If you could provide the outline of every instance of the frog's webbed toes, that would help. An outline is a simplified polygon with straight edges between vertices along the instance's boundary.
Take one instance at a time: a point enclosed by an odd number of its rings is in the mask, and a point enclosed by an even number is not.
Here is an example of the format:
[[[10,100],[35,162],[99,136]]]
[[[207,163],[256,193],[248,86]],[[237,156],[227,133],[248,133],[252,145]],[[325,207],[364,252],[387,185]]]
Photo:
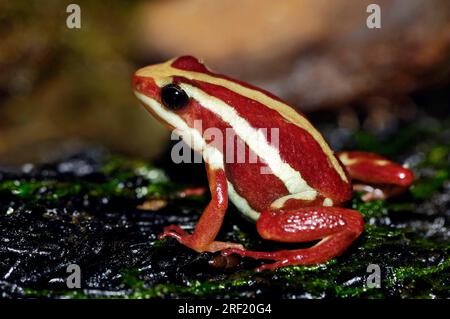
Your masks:
[[[159,240],[169,237],[176,239],[178,242],[182,242],[182,239],[190,235],[183,229],[179,226],[175,225],[172,225],[164,227],[164,231],[158,237]]]
[[[206,245],[202,245],[200,240],[194,236],[190,234],[180,227],[176,225],[171,225],[164,228],[164,232],[158,236],[158,239],[162,239],[168,237],[176,239],[178,242],[198,252],[215,252],[224,250],[228,249],[232,249],[243,250],[244,248],[242,244],[234,243],[230,242],[214,241]]]
[[[187,236],[188,234],[186,231],[179,226],[177,225],[170,225],[165,227],[163,232],[160,236],[164,235],[164,233],[173,233],[177,234],[181,236]]]

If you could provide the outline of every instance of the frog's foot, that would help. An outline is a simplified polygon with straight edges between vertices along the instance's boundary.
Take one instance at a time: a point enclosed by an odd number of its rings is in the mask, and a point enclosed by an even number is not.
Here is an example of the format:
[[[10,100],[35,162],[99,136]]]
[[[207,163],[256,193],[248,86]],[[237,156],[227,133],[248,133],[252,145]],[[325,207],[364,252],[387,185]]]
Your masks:
[[[174,238],[180,243],[198,252],[215,252],[224,250],[229,249],[237,249],[242,250],[245,248],[240,244],[230,242],[214,241],[205,245],[198,244],[198,239],[192,235],[188,233],[180,227],[176,225],[171,225],[164,228],[164,232],[158,236],[158,239],[162,239],[168,237]]]
[[[276,261],[274,263],[263,265],[255,270],[259,271],[293,265],[309,265],[323,263],[333,258],[342,254],[363,231],[364,225],[363,219],[359,212],[353,210],[336,207],[310,207],[286,211],[266,211],[262,213],[257,223],[257,229],[260,235],[265,239],[283,242],[304,242],[322,239],[317,244],[309,248],[292,250],[284,250],[273,252],[261,252],[238,249],[229,249],[221,253],[224,255],[237,254],[243,257],[248,257],[258,259],[264,259]]]
[[[408,169],[388,159],[373,153],[365,152],[346,151],[337,153],[339,159],[345,167],[351,178],[358,181],[363,182],[358,184],[354,184],[354,190],[364,192],[362,199],[365,201],[380,199],[385,199],[399,194],[405,191],[412,183],[414,179],[413,173]]]
[[[228,249],[221,252],[224,257],[232,254],[236,254],[242,257],[247,257],[256,259],[272,260],[276,262],[262,265],[256,268],[255,271],[259,272],[265,270],[276,270],[277,268],[294,265],[311,265],[323,263],[345,251],[354,239],[348,240],[342,240],[334,237],[324,238],[321,242],[310,248],[291,250],[286,250],[271,252],[252,251],[239,249]],[[325,241],[331,241],[329,244],[325,246]]]
[[[165,227],[164,226],[164,231],[163,233],[159,235],[159,239],[161,239],[165,237],[172,237],[176,238],[177,236],[181,237],[189,235],[188,234],[186,231],[179,226],[177,225],[170,225]]]

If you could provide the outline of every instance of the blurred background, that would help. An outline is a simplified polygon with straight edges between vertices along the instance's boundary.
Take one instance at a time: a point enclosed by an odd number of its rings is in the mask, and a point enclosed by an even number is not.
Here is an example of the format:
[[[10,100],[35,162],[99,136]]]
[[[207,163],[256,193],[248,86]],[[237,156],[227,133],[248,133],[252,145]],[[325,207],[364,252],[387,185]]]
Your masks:
[[[13,1],[1,0],[0,9],[0,163],[17,163],[42,160],[64,150],[81,148],[87,145],[101,145],[111,150],[154,160],[168,142],[169,132],[146,113],[131,93],[130,80],[134,71],[142,66],[163,61],[178,55],[189,54],[201,58],[213,69],[262,87],[278,95],[312,117],[314,125],[323,118],[332,117],[343,129],[352,130],[363,128],[370,131],[380,131],[395,127],[398,121],[414,121],[418,111],[413,95],[425,91],[445,96],[431,107],[448,114],[448,102],[450,42],[450,2],[445,0],[391,0],[387,1],[333,0],[290,0],[278,1],[258,0],[102,1],[75,1],[81,7],[81,29],[66,28],[66,6],[74,1]],[[381,6],[381,29],[370,29],[366,27],[367,5],[374,2]]]

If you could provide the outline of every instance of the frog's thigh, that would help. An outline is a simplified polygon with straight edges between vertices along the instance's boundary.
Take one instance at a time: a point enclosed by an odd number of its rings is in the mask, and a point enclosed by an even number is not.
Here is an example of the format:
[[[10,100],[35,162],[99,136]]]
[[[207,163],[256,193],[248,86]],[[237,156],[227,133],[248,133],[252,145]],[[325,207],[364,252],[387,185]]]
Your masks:
[[[343,253],[362,232],[364,227],[364,222],[360,213],[354,210],[337,207],[306,207],[293,210],[264,211],[257,223],[257,228],[260,235],[265,239],[283,242],[304,242],[323,239],[310,248],[289,250],[283,250],[271,252],[253,251],[235,249],[231,249],[223,253],[224,255],[235,254],[250,258],[274,260],[275,263],[261,266],[256,270],[273,269],[289,265],[304,265],[322,263],[330,259]]]
[[[364,223],[362,217],[359,212],[349,209],[337,207],[304,207],[290,210],[268,210],[263,212],[257,223],[257,228],[258,232],[264,239],[282,242],[304,242],[318,240],[336,234],[343,232],[351,234],[352,240],[357,237],[362,232]]]

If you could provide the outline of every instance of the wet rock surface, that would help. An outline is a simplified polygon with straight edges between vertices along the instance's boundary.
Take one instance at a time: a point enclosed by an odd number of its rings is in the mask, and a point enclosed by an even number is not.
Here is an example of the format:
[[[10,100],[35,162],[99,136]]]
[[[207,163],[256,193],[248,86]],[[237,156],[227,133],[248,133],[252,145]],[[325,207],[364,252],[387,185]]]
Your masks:
[[[450,230],[449,226],[450,208],[450,121],[423,116],[420,120],[386,136],[375,137],[365,132],[355,132],[340,144],[349,148],[376,151],[411,165],[418,178],[411,190],[396,199],[363,203],[358,193],[349,205],[363,213],[367,222],[365,232],[345,254],[323,265],[307,267],[291,267],[258,273],[252,270],[262,262],[231,257],[226,259],[210,253],[199,254],[183,247],[173,240],[156,240],[165,225],[179,224],[190,232],[208,199],[208,195],[180,196],[186,186],[165,174],[171,171],[156,168],[143,161],[117,156],[94,148],[45,165],[26,164],[18,168],[2,168],[0,172],[0,293],[2,297],[77,298],[109,297],[132,298],[166,298],[179,297],[234,298],[238,297],[277,298],[365,297],[375,298],[450,298]],[[230,208],[223,228],[219,236],[222,240],[240,241],[248,248],[270,250],[289,246],[261,241],[252,224],[244,220],[234,208]],[[77,264],[81,271],[81,289],[69,289],[66,283],[69,264]],[[379,265],[381,273],[381,288],[368,288],[369,264]],[[338,134],[331,130],[327,134]]]

